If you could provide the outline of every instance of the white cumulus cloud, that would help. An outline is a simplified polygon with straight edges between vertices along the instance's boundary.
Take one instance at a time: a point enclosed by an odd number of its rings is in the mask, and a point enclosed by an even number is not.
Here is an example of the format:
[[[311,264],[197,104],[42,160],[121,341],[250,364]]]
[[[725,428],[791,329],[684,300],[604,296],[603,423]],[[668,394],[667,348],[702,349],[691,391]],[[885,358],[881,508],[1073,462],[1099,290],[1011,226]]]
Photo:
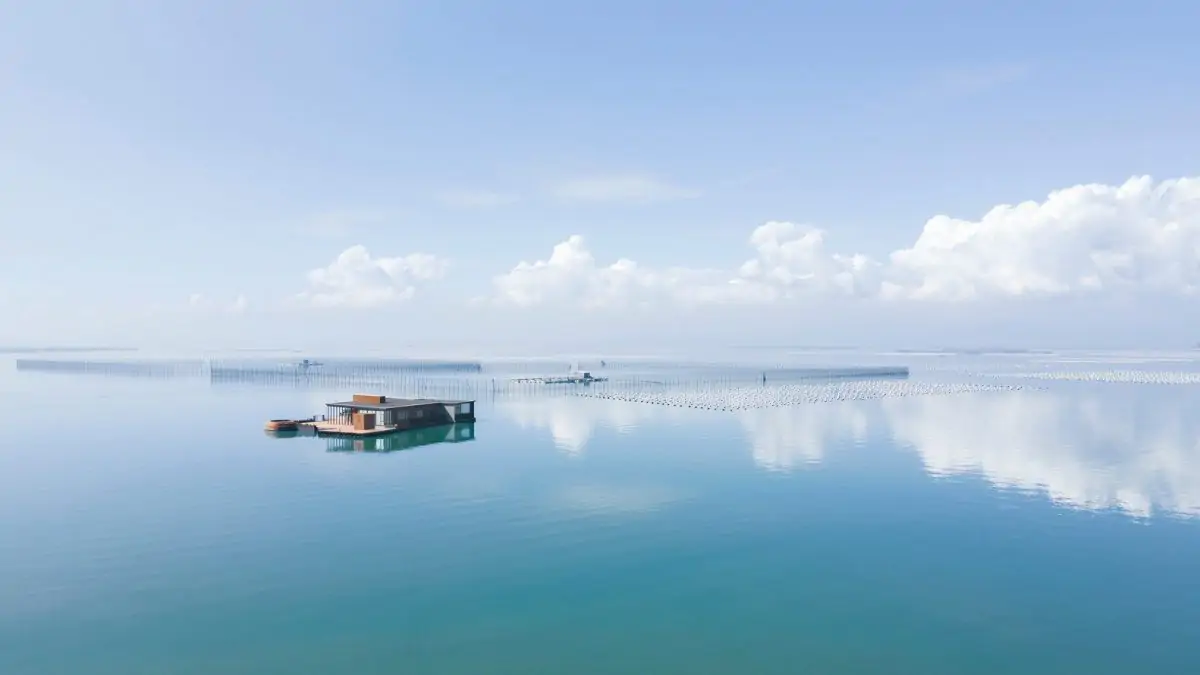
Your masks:
[[[448,263],[437,256],[421,253],[395,257],[373,258],[364,246],[358,245],[346,249],[328,266],[308,272],[309,288],[297,296],[300,301],[319,307],[373,308],[407,300],[414,297],[418,283],[441,278],[445,273]]]
[[[628,259],[620,259],[608,265],[598,264],[580,235],[574,235],[555,246],[547,259],[520,263],[509,272],[493,279],[497,302],[524,307],[536,305],[566,303],[588,308],[623,307],[638,305],[651,305],[660,300],[694,304],[755,292],[748,284],[724,278],[720,272],[681,268],[652,269],[643,267]]]
[[[1156,183],[1149,177],[1137,177],[1119,186],[1081,185],[1053,192],[1045,201],[996,206],[975,223],[940,215],[929,220],[913,246],[890,254],[888,294],[914,298],[967,299],[990,295],[1008,296],[1047,295],[1126,289],[1194,293],[1200,283],[1200,178],[1183,178]]]
[[[651,269],[624,258],[608,264],[598,263],[577,234],[555,246],[549,258],[532,263],[523,262],[493,281],[498,301],[524,306],[562,302],[591,307],[640,305],[666,300],[689,304],[725,302],[766,302],[816,296],[838,296],[920,301],[962,301],[988,298],[1039,297],[1121,291],[1191,294],[1200,289],[1200,177],[1155,182],[1150,177],[1136,177],[1119,186],[1081,185],[1053,192],[1044,201],[995,206],[976,222],[940,215],[930,219],[910,247],[897,250],[881,261],[862,254],[841,255],[827,250],[823,230],[788,222],[769,222],[754,229],[747,241],[754,255],[737,267],[722,271],[685,268]]]
[[[738,280],[759,284],[774,295],[789,297],[803,293],[841,293],[857,295],[872,295],[878,292],[880,281],[880,265],[865,256],[859,255],[846,256],[827,253],[824,244],[824,232],[816,228],[785,222],[769,222],[753,230],[749,241],[755,252],[755,257],[742,264],[737,273]]]

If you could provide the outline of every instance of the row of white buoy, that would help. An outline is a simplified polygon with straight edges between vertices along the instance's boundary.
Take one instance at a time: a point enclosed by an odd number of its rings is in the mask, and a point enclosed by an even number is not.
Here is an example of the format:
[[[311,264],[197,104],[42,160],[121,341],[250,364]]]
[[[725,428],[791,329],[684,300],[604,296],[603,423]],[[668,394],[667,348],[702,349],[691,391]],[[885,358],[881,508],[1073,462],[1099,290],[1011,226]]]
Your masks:
[[[1043,380],[1115,383],[1150,384],[1200,384],[1200,372],[1174,371],[1111,370],[1104,371],[1017,372],[1013,373],[979,373],[991,377],[1016,378]]]
[[[1030,388],[1019,385],[1001,385],[966,383],[944,383],[884,380],[865,380],[834,383],[822,385],[793,385],[726,388],[697,391],[671,391],[624,393],[620,392],[580,392],[579,396],[584,397],[706,410],[734,411],[763,408],[846,401],[857,401],[906,396],[941,395],[984,392],[1019,391]]]

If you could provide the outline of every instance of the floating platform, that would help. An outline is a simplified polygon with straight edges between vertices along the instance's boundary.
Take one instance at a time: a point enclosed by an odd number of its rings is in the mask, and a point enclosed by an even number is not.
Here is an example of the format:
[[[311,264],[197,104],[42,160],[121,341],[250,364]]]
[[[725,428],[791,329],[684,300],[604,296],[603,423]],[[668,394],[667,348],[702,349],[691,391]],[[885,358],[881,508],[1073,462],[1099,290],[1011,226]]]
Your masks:
[[[316,421],[307,423],[301,426],[312,431],[314,435],[322,437],[352,437],[361,438],[385,435],[402,431],[412,427],[401,427],[394,425],[382,425],[367,429],[356,429],[353,424],[343,424],[327,421]]]
[[[705,410],[728,411],[743,411],[756,409],[786,407],[810,404],[873,400],[898,397],[1022,391],[1029,388],[1016,385],[999,385],[972,383],[915,382],[910,380],[877,379],[873,380],[849,380],[775,386],[736,387],[698,391],[620,392],[597,391],[581,393],[581,397]]]
[[[412,399],[395,398],[372,394],[356,394],[348,401],[326,403],[326,415],[299,420],[276,419],[268,421],[266,428],[268,433],[296,431],[300,434],[327,437],[363,438],[381,436],[407,430],[474,422],[474,400]]]

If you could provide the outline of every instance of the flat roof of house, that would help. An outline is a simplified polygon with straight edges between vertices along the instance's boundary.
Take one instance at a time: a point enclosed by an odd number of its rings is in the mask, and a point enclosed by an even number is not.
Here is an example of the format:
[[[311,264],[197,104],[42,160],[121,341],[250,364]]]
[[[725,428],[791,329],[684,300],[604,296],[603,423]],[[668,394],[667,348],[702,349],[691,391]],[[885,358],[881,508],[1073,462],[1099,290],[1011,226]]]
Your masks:
[[[326,403],[326,407],[330,407],[360,410],[380,411],[432,405],[457,405],[465,403],[474,403],[474,401],[468,400],[417,399],[388,398],[382,403],[366,403],[350,401]]]

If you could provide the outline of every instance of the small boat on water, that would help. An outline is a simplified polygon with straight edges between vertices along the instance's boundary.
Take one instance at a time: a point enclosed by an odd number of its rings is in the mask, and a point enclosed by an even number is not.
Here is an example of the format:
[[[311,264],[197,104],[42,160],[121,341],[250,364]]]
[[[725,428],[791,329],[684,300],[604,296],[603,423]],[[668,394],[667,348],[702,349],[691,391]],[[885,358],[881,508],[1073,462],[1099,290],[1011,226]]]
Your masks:
[[[548,377],[516,378],[513,382],[524,383],[555,384],[589,384],[608,381],[606,377],[595,377],[589,372],[583,371],[581,372],[573,372],[569,375],[556,377],[552,376]]]
[[[267,422],[265,426],[265,431],[294,431],[299,430],[301,426],[306,425],[310,426],[318,419],[314,416],[302,419],[272,419]]]
[[[299,423],[297,420],[285,419],[272,419],[267,422],[264,430],[272,432],[297,431],[299,427]]]

